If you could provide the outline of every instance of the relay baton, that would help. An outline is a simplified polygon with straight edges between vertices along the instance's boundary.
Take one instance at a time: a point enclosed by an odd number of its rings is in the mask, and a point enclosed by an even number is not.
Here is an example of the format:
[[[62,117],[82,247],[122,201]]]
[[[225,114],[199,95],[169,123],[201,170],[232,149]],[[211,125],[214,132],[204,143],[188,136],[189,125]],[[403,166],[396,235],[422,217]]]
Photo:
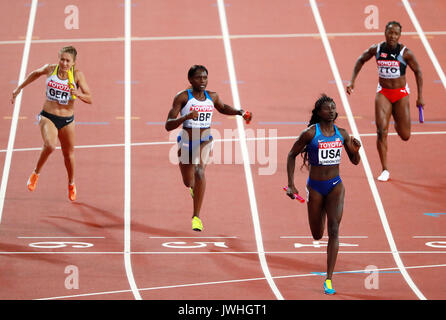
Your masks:
[[[246,121],[247,124],[251,123],[250,122],[250,118],[249,120],[250,114],[250,112],[248,111],[246,111],[243,116],[243,117]]]
[[[301,196],[296,193],[294,193],[295,199],[302,203],[306,202],[305,201],[305,199],[301,197]],[[289,189],[287,187],[283,187],[283,190],[286,191]]]
[[[421,123],[425,122],[424,121],[423,106],[421,105],[417,105],[419,112],[419,122]]]
[[[74,83],[73,73],[71,69],[68,72],[68,80],[70,88],[74,88],[73,82]],[[73,100],[77,98],[75,95],[72,95],[72,98]]]

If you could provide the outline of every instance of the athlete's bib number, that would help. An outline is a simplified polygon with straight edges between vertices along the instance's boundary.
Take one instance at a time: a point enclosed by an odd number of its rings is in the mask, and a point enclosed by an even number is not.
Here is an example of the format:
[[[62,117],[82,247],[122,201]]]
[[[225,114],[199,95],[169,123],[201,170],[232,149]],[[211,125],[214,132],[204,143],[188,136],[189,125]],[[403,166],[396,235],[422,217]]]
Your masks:
[[[378,60],[377,63],[378,65],[378,69],[379,77],[384,78],[398,78],[401,76],[400,73],[400,65],[399,61],[387,60]]]
[[[330,142],[319,142],[319,150],[318,154],[319,158],[319,164],[322,165],[334,165],[339,164],[341,160],[342,142],[343,141],[334,141]]]
[[[199,116],[198,117],[195,121],[206,122],[210,121],[211,117],[212,117],[212,113],[210,112],[199,112]]]
[[[48,82],[47,93],[47,97],[49,100],[56,101],[60,104],[67,105],[70,99],[70,89],[68,85],[59,83],[53,81],[49,81],[51,82]]]

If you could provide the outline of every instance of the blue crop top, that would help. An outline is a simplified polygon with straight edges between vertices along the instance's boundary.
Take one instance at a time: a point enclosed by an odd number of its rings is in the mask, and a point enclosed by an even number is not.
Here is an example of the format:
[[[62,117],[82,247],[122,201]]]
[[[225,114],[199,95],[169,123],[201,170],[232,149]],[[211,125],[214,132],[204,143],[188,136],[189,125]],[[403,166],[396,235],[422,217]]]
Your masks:
[[[337,165],[341,162],[341,157],[344,140],[338,129],[336,125],[334,126],[335,130],[335,134],[329,137],[323,135],[320,129],[319,122],[315,126],[315,135],[311,142],[307,146],[308,158],[310,165],[314,166],[329,165]]]

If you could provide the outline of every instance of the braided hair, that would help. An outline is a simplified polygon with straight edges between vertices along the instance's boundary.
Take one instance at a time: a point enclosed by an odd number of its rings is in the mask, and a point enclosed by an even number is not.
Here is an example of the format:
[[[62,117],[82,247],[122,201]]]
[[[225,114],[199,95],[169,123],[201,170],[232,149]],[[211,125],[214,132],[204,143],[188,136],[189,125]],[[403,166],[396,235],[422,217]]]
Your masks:
[[[307,126],[308,127],[320,122],[322,120],[321,119],[318,114],[323,104],[327,102],[332,103],[330,102],[334,103],[334,100],[330,97],[323,93],[320,97],[315,103],[310,120]],[[304,166],[308,168],[308,154],[307,145],[302,152],[303,163],[301,167],[301,170]],[[337,111],[334,120],[338,117]]]

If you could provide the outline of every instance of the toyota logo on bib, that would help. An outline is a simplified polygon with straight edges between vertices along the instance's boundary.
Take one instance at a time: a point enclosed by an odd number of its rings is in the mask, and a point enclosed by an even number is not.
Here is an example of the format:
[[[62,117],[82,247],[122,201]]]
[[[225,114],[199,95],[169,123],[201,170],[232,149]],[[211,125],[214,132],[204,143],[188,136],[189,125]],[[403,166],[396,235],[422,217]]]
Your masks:
[[[337,141],[323,142],[319,142],[319,149],[318,153],[319,163],[321,165],[335,165],[340,163],[341,159],[342,148],[343,146],[342,141]]]

